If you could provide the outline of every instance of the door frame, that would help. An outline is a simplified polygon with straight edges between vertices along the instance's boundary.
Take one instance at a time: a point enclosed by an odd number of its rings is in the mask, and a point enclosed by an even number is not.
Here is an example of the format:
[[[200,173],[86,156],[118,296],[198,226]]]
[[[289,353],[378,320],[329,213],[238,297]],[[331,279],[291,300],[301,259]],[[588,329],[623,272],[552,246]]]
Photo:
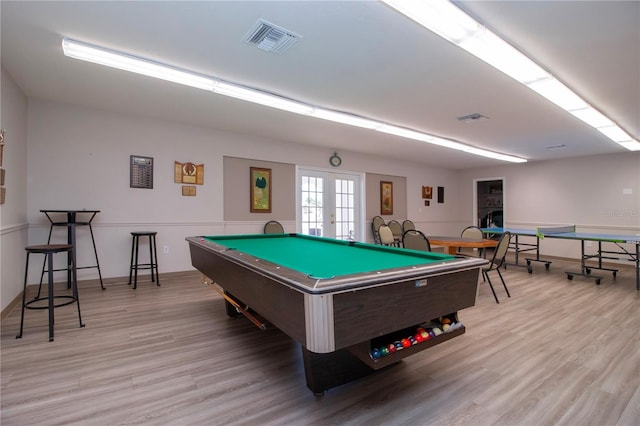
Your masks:
[[[356,220],[356,234],[354,240],[362,242],[366,241],[365,226],[365,209],[366,203],[365,180],[365,173],[361,172],[340,170],[331,169],[296,165],[295,197],[296,221],[296,232],[300,233],[302,228],[300,207],[301,201],[301,174],[305,171],[320,173],[336,176],[352,175],[358,178],[359,185],[358,190],[360,194],[359,200],[359,209],[355,212]]]
[[[472,215],[473,219],[472,223],[477,226],[481,226],[478,222],[478,195],[477,190],[479,182],[496,181],[502,181],[502,200],[503,222],[503,227],[507,222],[506,218],[507,216],[507,210],[505,194],[506,194],[506,179],[505,175],[500,177],[474,178],[472,183],[473,187],[472,189],[473,193]]]

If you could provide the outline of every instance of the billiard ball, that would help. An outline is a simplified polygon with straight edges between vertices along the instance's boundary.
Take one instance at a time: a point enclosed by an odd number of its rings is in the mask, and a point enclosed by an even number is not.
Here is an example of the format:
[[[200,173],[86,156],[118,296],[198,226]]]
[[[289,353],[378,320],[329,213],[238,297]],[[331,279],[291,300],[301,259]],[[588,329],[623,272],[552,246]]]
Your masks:
[[[388,355],[389,353],[389,351],[387,347],[385,346],[380,349],[381,355],[382,357],[383,355],[383,357]]]
[[[414,337],[417,342],[420,343],[423,341],[424,341],[424,339],[421,334],[417,333]]]
[[[395,344],[392,343],[388,345],[388,352],[391,354],[397,351],[395,350],[397,349]]]
[[[444,332],[448,332],[446,331],[450,328],[450,324],[446,323],[442,325],[442,331]]]
[[[371,353],[371,355],[373,359],[377,359],[381,357],[382,356],[380,350],[378,348],[374,348]]]
[[[449,318],[443,317],[445,318],[442,318],[441,322],[443,325],[446,324],[451,324],[451,320]]]
[[[401,344],[403,348],[406,348],[411,346],[411,343],[409,339],[405,338],[401,340]]]
[[[440,328],[436,327],[435,326],[433,330],[436,336],[441,335],[443,332]]]
[[[434,331],[432,330],[434,329],[430,329],[429,328],[428,333],[430,337],[431,338],[437,337],[436,336],[436,335]]]
[[[404,347],[401,341],[397,341],[396,343],[395,341],[396,350],[400,350],[404,349]]]

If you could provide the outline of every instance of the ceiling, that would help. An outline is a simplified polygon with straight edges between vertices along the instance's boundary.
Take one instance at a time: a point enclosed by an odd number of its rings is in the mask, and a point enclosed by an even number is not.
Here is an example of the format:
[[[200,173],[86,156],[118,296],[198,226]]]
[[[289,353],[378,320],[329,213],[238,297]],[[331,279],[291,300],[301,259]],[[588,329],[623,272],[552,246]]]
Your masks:
[[[64,57],[61,46],[63,36],[250,86],[315,105],[376,119],[534,161],[627,151],[593,129],[516,82],[381,3],[372,1],[145,1],[137,2],[1,1],[1,64],[28,97],[100,108],[286,141],[327,147],[327,158],[334,150],[381,155],[424,164],[455,169],[491,166],[505,163],[372,131],[279,111],[192,88]],[[640,139],[640,1],[459,1],[457,5],[532,58],[619,125],[635,139]],[[293,47],[281,54],[267,53],[241,40],[259,17],[302,36]],[[457,117],[479,113],[489,119],[462,123]]]

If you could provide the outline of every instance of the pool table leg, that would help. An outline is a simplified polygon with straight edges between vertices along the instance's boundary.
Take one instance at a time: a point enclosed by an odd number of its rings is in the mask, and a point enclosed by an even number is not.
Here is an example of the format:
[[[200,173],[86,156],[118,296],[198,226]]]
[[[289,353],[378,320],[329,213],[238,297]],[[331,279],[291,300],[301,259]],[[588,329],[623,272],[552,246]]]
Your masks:
[[[365,376],[375,371],[356,357],[352,353],[345,349],[340,350],[328,353],[313,353],[302,346],[302,351],[307,387],[317,396],[322,396],[326,390],[352,381]]]

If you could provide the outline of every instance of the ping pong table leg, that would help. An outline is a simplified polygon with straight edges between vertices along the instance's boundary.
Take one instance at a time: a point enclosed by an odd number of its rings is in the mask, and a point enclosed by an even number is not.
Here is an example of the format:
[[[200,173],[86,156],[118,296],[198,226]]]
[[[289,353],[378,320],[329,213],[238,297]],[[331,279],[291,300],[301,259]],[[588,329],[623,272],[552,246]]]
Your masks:
[[[586,266],[585,259],[585,240],[581,238],[581,272],[564,271],[567,275],[567,279],[572,280],[575,275],[582,276],[594,279],[596,285],[600,285],[602,276],[592,275]]]

